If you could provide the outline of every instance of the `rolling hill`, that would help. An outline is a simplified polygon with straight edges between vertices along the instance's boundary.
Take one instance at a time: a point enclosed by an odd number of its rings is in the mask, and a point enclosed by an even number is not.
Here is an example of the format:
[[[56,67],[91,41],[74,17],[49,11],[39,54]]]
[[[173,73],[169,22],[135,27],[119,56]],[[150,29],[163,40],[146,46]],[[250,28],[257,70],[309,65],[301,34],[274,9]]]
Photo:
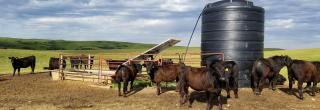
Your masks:
[[[128,42],[104,41],[77,41],[57,40],[35,39],[22,39],[14,38],[0,37],[0,48],[5,49],[18,49],[37,50],[96,50],[115,49],[126,49],[145,48],[150,48],[154,46],[154,44],[130,43]]]

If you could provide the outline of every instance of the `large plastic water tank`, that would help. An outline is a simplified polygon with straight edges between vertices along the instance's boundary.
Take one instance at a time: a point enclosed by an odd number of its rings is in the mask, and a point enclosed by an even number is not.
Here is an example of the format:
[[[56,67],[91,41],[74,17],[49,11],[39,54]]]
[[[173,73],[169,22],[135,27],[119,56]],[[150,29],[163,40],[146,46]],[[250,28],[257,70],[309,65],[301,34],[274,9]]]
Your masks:
[[[264,9],[260,7],[254,6],[252,2],[244,0],[223,0],[213,3],[208,3],[202,13],[202,17],[201,50],[202,54],[209,53],[224,53],[224,57],[226,61],[236,61],[240,68],[239,83],[241,87],[250,87],[250,75],[253,63],[257,59],[263,57],[264,41]],[[206,65],[209,60],[219,60],[222,58],[217,55],[202,55],[202,65]]]

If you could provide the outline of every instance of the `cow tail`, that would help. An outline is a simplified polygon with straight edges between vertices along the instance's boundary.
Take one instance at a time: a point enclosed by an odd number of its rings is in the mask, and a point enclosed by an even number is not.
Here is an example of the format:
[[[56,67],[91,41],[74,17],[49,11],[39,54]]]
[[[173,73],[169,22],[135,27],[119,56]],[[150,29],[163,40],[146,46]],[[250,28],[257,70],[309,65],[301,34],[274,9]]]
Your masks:
[[[119,77],[118,79],[119,75],[117,74],[121,74],[119,72],[122,67],[124,67],[124,65],[122,65],[118,66],[118,68],[116,70],[114,75],[112,76],[113,80],[117,81],[115,82],[120,82]]]

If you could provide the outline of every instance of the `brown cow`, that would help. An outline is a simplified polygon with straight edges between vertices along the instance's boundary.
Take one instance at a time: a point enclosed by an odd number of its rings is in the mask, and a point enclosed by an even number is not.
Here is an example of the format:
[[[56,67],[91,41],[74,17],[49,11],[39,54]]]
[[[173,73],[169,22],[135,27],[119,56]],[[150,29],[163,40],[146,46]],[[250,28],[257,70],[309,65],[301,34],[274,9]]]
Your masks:
[[[145,68],[146,66],[147,73],[148,73],[150,77],[152,82],[156,83],[157,89],[156,95],[160,95],[161,91],[161,82],[170,82],[175,80],[177,83],[179,79],[178,78],[180,74],[179,73],[181,72],[179,72],[181,68],[181,63],[176,64],[170,63],[164,64],[160,66],[159,66],[157,62],[149,61],[145,61],[143,65]]]
[[[315,91],[317,83],[320,81],[320,73],[318,72],[317,71],[317,67],[312,63],[307,61],[299,60],[293,60],[291,65],[288,68],[288,74],[289,84],[290,94],[293,94],[293,90],[292,87],[294,80],[297,80],[298,82],[298,87],[299,97],[302,101],[303,97],[303,90],[302,86],[304,82],[312,82],[313,84],[313,88],[310,95],[315,96]]]
[[[182,66],[181,71],[181,73],[179,83],[180,103],[182,105],[188,101],[189,100],[189,105],[190,108],[192,105],[192,100],[190,100],[189,99],[188,90],[189,87],[197,91],[205,91],[207,95],[208,101],[207,106],[207,110],[210,110],[212,106],[212,99],[213,94],[217,96],[219,107],[220,110],[222,110],[221,93],[222,88],[221,86],[224,81],[225,83],[226,78],[224,76],[224,72],[225,66],[224,68],[223,62],[210,62],[213,63],[207,66],[209,67],[205,68],[198,68],[187,66]]]

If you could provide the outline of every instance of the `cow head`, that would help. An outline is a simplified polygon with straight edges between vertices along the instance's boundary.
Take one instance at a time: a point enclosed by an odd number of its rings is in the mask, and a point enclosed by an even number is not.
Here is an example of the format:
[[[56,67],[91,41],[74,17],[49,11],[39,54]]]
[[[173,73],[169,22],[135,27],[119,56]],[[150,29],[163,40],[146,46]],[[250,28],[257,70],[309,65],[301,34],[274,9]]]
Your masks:
[[[220,62],[212,62],[210,65],[209,69],[214,75],[215,76],[221,81],[225,81],[226,79],[224,74],[225,68],[222,61],[218,61]]]
[[[140,74],[142,71],[142,65],[139,63],[135,64],[137,63],[135,63],[133,64],[135,69],[137,72],[138,73]]]
[[[15,63],[13,62],[18,59],[17,57],[8,57],[11,61],[11,63]]]
[[[155,70],[157,65],[158,65],[158,63],[154,61],[145,61],[143,65],[146,69],[148,75],[149,75],[151,80],[153,81],[155,75],[153,74],[155,74],[154,71]]]
[[[292,61],[291,57],[290,57],[287,55],[284,56],[286,66],[290,66],[291,65],[293,61]]]
[[[224,71],[224,75],[227,79],[228,78],[232,76],[234,71],[234,67],[236,66],[236,62],[232,61],[228,61],[224,62],[224,67],[225,67]]]
[[[152,69],[153,69],[157,66],[157,62],[151,61],[145,61],[143,65],[146,69],[147,73],[150,74]]]

